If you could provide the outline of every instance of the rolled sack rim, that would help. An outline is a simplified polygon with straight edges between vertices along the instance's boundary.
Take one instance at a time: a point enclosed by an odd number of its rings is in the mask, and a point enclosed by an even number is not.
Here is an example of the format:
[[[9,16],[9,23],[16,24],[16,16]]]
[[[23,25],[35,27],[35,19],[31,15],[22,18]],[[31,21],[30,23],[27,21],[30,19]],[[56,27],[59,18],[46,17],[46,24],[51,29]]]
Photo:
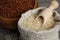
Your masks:
[[[24,19],[26,19],[28,15],[29,17],[32,13],[36,13],[38,10],[46,8],[47,7],[40,7],[35,9],[29,10],[21,15],[21,17],[18,21],[18,30],[20,28],[24,30],[36,33],[45,33],[43,32],[47,33],[45,32],[50,32],[54,30],[59,31],[59,27],[57,26],[54,27],[48,30],[41,30],[37,32],[38,31],[30,30],[30,29],[26,27],[22,27],[21,24],[23,23]],[[57,13],[55,14],[60,14],[56,11],[55,10],[53,11]],[[30,14],[29,15],[29,13],[30,13]],[[27,15],[27,16],[26,17],[26,15]],[[22,19],[23,19],[23,20],[22,21]]]

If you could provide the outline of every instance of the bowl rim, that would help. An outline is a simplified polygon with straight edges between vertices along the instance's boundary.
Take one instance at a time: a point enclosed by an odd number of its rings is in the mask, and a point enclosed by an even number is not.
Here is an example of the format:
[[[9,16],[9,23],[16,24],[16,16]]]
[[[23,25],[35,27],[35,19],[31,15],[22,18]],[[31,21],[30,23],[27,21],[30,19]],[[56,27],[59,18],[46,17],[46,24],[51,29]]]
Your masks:
[[[38,0],[35,0],[35,3],[34,8],[37,8],[38,6]]]

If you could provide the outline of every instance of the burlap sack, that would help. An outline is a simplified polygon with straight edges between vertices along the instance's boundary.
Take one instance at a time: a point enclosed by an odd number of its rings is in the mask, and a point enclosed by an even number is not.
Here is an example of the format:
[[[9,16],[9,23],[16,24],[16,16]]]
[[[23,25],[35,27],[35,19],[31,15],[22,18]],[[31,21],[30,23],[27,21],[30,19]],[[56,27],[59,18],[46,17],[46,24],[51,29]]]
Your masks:
[[[45,8],[43,7],[39,7],[39,8],[27,11],[27,12],[23,14],[21,18],[19,19],[18,24],[18,29],[21,35],[19,36],[21,36],[21,40],[59,40],[59,31],[58,33],[60,24],[58,23],[56,23],[55,27],[48,30],[43,30],[38,32],[31,30],[30,30],[27,28],[22,27],[21,25],[24,21],[24,20],[30,16],[31,15],[38,12],[40,10]],[[59,12],[58,14],[55,10],[54,12],[56,13],[55,18],[56,20],[60,20],[59,17]]]

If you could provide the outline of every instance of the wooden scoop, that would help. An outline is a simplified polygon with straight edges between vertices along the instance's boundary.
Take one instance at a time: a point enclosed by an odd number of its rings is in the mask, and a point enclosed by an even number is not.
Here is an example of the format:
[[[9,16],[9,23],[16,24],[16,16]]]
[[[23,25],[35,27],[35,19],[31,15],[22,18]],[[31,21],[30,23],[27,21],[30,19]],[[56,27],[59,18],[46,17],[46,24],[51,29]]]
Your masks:
[[[49,18],[48,16],[53,14],[53,10],[59,7],[57,6],[59,5],[57,1],[55,0],[54,0],[50,3],[52,4],[47,8],[45,9],[41,12],[40,13],[36,18],[36,19],[40,16],[45,16]]]
[[[54,23],[54,19],[52,15],[53,15],[53,13],[54,9],[58,8],[59,5],[57,1],[55,0],[54,0],[50,3],[52,4],[47,8],[46,8],[41,12],[39,14],[36,18],[35,20],[39,18],[42,19],[43,20],[42,23],[43,21],[42,27],[47,27],[45,28],[49,27],[53,27],[52,26]],[[43,18],[41,18],[41,17],[42,17]]]

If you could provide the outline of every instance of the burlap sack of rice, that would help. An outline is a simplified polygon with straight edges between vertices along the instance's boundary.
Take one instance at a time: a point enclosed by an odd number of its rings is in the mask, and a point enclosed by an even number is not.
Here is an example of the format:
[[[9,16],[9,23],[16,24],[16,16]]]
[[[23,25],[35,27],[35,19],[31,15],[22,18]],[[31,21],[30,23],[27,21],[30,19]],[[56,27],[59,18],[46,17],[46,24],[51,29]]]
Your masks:
[[[21,35],[20,35],[22,40],[59,40],[59,31],[58,33],[59,29],[59,25],[60,26],[59,22],[56,22],[56,23],[53,28],[52,28],[48,30],[41,30],[37,32],[38,31],[30,30],[29,28],[25,27],[22,26],[22,24],[26,18],[27,18],[33,14],[39,12],[37,11],[45,8],[43,7],[41,7],[39,8],[27,11],[27,12],[21,15],[23,16],[19,19],[18,24],[18,29]],[[59,17],[60,16],[58,12],[54,11],[56,15],[55,14],[55,18],[57,21],[60,20]]]

